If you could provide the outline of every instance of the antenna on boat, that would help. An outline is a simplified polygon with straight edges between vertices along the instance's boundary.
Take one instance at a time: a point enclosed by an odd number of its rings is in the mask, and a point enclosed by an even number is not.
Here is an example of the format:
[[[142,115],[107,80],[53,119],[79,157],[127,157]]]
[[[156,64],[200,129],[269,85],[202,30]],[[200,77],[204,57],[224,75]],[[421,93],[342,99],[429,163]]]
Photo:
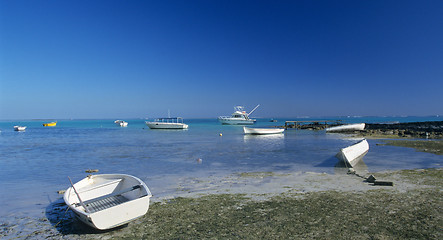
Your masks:
[[[252,114],[260,105],[259,103],[251,112],[247,114],[248,116]]]
[[[168,108],[168,118],[170,118],[170,110]]]

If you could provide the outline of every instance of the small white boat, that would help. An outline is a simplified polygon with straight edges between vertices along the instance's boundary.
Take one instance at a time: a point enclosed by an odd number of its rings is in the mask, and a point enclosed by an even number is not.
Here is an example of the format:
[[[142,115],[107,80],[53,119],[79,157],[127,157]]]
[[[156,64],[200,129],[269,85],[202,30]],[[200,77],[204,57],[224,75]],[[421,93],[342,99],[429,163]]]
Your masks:
[[[351,124],[343,125],[327,128],[326,127],[326,132],[332,132],[349,131],[359,131],[364,130],[365,126],[365,123],[359,123],[355,124]]]
[[[283,133],[285,129],[279,128],[253,128],[243,127],[244,133],[247,134],[260,135],[275,134],[279,134]]]
[[[127,127],[128,124],[129,123],[122,120],[117,120],[113,122],[115,123],[121,127]]]
[[[14,130],[17,131],[25,131],[27,127],[25,126],[14,126]]]
[[[234,109],[235,109],[234,114],[233,112],[231,116],[221,116],[217,119],[223,124],[228,125],[250,125],[254,124],[256,120],[254,119],[250,119],[249,116],[261,105],[257,105],[250,113],[246,113],[243,106],[235,106]]]
[[[176,118],[160,118],[156,119],[152,122],[150,122],[146,121],[145,124],[151,129],[187,129],[188,127],[188,125],[184,123],[183,122],[183,118],[179,117],[174,117]]]
[[[103,174],[99,175],[91,175],[74,184],[65,191],[64,196],[64,201],[74,213],[77,218],[86,224],[97,229],[103,230],[112,228],[123,225],[146,214],[148,210],[150,198],[152,194],[144,182],[133,176],[122,174]]]
[[[348,147],[344,148],[341,149],[336,155],[337,158],[344,161],[344,163],[348,166],[353,167],[366,155],[369,150],[369,145],[366,139],[364,139]]]

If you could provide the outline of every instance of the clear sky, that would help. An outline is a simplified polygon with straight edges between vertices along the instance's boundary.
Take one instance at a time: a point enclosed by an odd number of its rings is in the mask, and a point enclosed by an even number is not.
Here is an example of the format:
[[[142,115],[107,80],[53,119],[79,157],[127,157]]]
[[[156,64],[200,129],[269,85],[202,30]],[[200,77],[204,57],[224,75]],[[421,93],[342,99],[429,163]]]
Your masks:
[[[258,104],[262,104],[253,115],[257,117],[333,116],[344,115],[443,115],[443,0],[396,1],[386,0],[338,0],[244,1],[240,0],[122,1],[102,1],[0,0],[0,119],[45,118],[138,118],[166,116],[169,108],[171,115],[189,118],[209,118],[232,114],[234,105],[244,105],[248,111]]]

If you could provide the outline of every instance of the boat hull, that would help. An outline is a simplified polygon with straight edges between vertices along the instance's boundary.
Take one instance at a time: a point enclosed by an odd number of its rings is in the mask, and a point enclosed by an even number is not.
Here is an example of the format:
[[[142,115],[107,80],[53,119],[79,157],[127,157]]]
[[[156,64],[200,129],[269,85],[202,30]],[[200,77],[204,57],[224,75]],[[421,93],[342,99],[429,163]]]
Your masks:
[[[365,126],[365,123],[360,123],[356,124],[350,124],[338,126],[327,128],[326,127],[326,132],[332,132],[349,131],[360,131],[364,130]]]
[[[57,122],[52,122],[50,123],[43,123],[43,126],[48,127],[52,126],[56,126]]]
[[[139,179],[130,175],[118,174],[104,174],[100,175],[92,175],[74,184],[75,189],[78,193],[86,209],[80,203],[79,197],[75,192],[73,187],[68,188],[64,195],[64,200],[74,213],[77,218],[86,224],[94,228],[102,230],[114,228],[120,226],[145,215],[149,208],[150,197],[152,196],[146,184]]]
[[[336,155],[336,157],[344,162],[346,166],[354,167],[368,152],[369,150],[369,145],[366,139],[364,139],[348,147],[344,148],[341,149]]]
[[[251,128],[243,127],[244,132],[245,134],[260,135],[277,134],[282,134],[284,131],[284,129],[278,128]]]
[[[255,122],[256,121],[252,119],[234,118],[219,118],[219,121],[224,125],[253,125]]]
[[[27,127],[25,126],[14,126],[14,130],[17,131],[25,131]]]
[[[187,129],[188,127],[188,125],[183,123],[175,123],[157,122],[146,122],[145,124],[151,129]]]
[[[114,123],[121,127],[127,127],[128,126],[128,122],[121,120],[115,120]]]
[[[128,126],[128,122],[121,122],[119,123],[120,127],[127,127]]]

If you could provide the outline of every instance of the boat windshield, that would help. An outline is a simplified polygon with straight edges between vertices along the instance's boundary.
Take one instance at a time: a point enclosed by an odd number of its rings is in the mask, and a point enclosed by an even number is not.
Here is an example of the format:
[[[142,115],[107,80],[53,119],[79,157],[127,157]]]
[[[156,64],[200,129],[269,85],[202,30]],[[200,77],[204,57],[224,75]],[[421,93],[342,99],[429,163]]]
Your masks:
[[[179,117],[175,117],[177,118],[159,118],[155,119],[155,122],[159,122],[172,123],[183,123],[183,118]]]

